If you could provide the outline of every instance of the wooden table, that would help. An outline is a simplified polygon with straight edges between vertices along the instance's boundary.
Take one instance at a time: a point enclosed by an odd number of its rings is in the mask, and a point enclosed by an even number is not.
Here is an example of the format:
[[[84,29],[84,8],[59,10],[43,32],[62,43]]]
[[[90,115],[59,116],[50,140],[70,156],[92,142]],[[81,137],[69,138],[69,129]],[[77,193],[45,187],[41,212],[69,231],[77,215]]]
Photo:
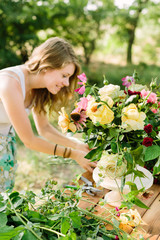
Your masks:
[[[136,207],[140,214],[142,218],[142,219],[146,224],[139,228],[138,231],[139,234],[142,233],[145,239],[156,240],[160,240],[160,185],[153,185],[150,190],[151,190],[155,193],[149,198],[142,201],[150,208],[148,209],[144,209],[137,207]],[[92,206],[92,210],[94,207],[95,212],[94,212],[96,215],[103,216],[106,214],[106,210],[98,205],[100,198],[101,200],[108,191],[109,193],[109,190],[105,189],[103,189],[102,194],[98,196],[91,196],[85,193],[83,193],[83,197],[85,201],[81,200],[79,204],[79,207],[85,209],[90,209]],[[88,172],[86,172],[82,175],[94,183],[94,181],[92,178],[92,174]],[[110,205],[106,204],[104,208],[112,208]],[[130,235],[134,237],[135,232],[134,234],[133,231]],[[80,184],[84,184],[83,183],[80,179]],[[135,239],[139,239],[136,237],[137,236],[136,234],[135,238]],[[108,226],[108,230],[109,228],[111,226]]]

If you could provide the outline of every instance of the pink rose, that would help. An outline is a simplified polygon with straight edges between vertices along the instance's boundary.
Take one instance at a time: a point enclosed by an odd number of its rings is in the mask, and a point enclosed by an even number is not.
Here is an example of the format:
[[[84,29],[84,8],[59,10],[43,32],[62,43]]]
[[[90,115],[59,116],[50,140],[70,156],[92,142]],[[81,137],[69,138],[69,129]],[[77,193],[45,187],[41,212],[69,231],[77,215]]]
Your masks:
[[[144,88],[141,92],[141,97],[144,98],[142,99],[147,98],[147,103],[153,103],[153,104],[157,102],[157,95],[155,93],[148,91],[147,92]]]

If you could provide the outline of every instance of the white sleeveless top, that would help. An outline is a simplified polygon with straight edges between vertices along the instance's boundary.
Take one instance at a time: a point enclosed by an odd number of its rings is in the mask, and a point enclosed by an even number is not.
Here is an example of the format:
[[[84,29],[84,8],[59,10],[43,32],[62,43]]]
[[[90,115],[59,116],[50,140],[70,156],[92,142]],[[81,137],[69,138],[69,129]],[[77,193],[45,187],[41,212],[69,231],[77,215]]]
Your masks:
[[[0,70],[0,74],[1,76],[4,75],[10,76],[18,81],[20,80],[20,82],[23,94],[24,100],[25,98],[25,79],[24,74],[20,66],[13,66],[15,67],[10,67]],[[7,114],[4,108],[2,101],[0,99],[0,134],[7,135],[11,126],[11,124]],[[18,75],[18,77],[14,76],[11,72],[11,74],[5,71],[15,72],[14,73]],[[29,115],[29,110],[27,107],[26,111]],[[19,80],[18,78],[19,76]]]

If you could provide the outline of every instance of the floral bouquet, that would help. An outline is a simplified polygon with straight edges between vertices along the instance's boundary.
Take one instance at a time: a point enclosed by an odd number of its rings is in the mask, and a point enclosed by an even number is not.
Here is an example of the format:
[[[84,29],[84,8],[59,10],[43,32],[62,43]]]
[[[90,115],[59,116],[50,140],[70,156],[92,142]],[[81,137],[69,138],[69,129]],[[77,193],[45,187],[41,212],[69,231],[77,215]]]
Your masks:
[[[82,133],[85,142],[89,145],[90,151],[85,157],[93,161],[98,161],[97,165],[100,171],[101,177],[108,175],[113,179],[122,177],[125,184],[125,177],[130,174],[134,174],[134,178],[139,177],[144,177],[144,173],[137,168],[138,165],[147,168],[153,175],[156,181],[160,180],[160,118],[160,96],[159,87],[156,82],[156,78],[152,80],[149,87],[137,83],[140,79],[135,71],[132,76],[127,76],[121,80],[125,89],[121,91],[120,86],[111,84],[104,78],[104,85],[101,89],[95,85],[91,86],[87,83],[87,76],[83,73],[78,76],[80,87],[75,91],[82,95],[83,95],[75,104],[75,108],[71,113],[69,118],[63,107],[58,122],[63,132],[69,131]]]

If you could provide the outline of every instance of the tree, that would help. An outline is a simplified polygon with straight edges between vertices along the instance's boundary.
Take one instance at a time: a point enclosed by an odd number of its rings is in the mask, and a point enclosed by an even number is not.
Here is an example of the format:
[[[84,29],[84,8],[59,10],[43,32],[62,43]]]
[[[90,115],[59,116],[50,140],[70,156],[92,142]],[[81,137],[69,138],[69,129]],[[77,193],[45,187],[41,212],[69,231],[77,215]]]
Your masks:
[[[85,64],[89,64],[91,56],[96,48],[97,41],[102,37],[106,30],[107,21],[108,23],[111,18],[111,14],[114,8],[113,0],[107,0],[109,1],[101,0],[98,1],[94,0],[71,0],[67,2],[60,0],[55,7],[59,6],[59,10],[61,13],[61,18],[55,20],[53,21],[56,26],[55,30],[57,34],[69,40],[76,46],[81,46],[84,52]],[[55,19],[55,14],[53,13],[54,18]]]
[[[0,45],[0,66],[1,68],[13,65],[18,64],[24,63],[28,58],[28,56],[32,50],[40,41],[37,35],[38,30],[46,27],[48,23],[46,17],[48,9],[48,5],[43,6],[43,4],[38,6],[38,1],[30,0],[31,1],[23,0],[17,0],[19,1],[11,0],[6,0],[4,1],[0,0],[0,40],[1,38]]]
[[[135,0],[131,6],[127,9],[120,9],[118,10],[114,20],[114,25],[118,25],[118,29],[117,33],[121,36],[120,37],[126,41],[127,41],[127,63],[130,64],[132,63],[132,50],[135,39],[135,35],[136,31],[139,21],[141,15],[143,10],[148,7],[149,0]]]

